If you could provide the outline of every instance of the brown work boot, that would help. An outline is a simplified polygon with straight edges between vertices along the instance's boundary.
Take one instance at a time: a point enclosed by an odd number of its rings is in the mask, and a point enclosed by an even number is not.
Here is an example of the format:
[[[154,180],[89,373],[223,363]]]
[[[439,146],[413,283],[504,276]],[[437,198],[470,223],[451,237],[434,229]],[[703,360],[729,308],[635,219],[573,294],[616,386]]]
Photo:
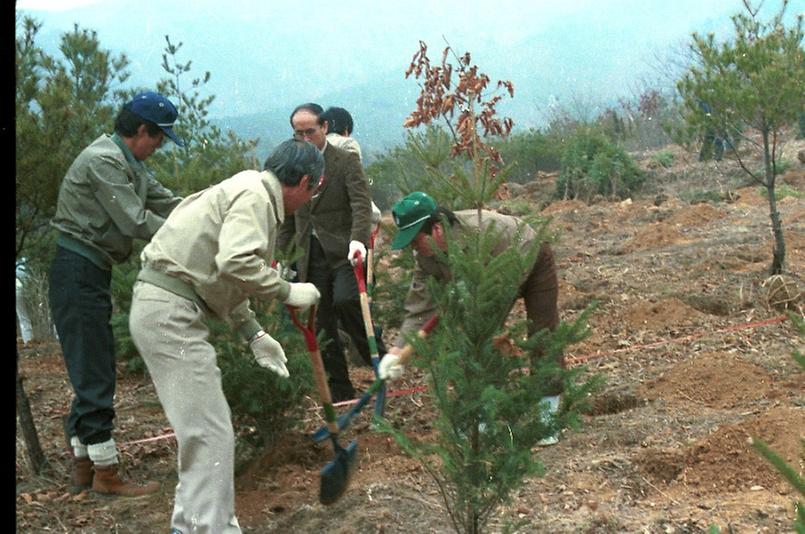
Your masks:
[[[75,457],[74,455],[71,470],[71,476],[70,485],[67,490],[71,493],[79,493],[82,491],[91,487],[93,483],[92,461],[87,457]]]
[[[120,478],[118,472],[118,464],[113,464],[105,467],[94,466],[95,475],[92,484],[92,490],[97,493],[104,495],[117,496],[125,496],[130,497],[150,494],[158,491],[160,486],[158,482],[150,481],[144,484],[137,484],[125,481]]]

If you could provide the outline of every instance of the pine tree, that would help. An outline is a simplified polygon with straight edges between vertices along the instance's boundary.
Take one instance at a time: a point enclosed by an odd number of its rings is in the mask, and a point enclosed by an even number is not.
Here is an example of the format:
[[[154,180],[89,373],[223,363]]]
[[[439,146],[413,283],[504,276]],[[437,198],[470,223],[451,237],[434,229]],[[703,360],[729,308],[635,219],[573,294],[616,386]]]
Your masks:
[[[115,57],[101,46],[94,31],[82,29],[75,25],[73,31],[64,33],[60,41],[61,58],[49,56],[35,42],[41,24],[26,16],[18,26],[15,49],[16,65],[16,184],[16,257],[26,256],[33,264],[39,262],[40,249],[49,246],[49,221],[55,212],[56,201],[61,180],[76,155],[97,136],[111,128],[114,110],[121,96],[118,86],[128,78],[126,55]]]
[[[500,504],[529,476],[542,473],[543,468],[534,450],[539,440],[555,433],[559,427],[576,423],[574,406],[593,386],[592,381],[577,387],[574,378],[577,372],[561,369],[557,363],[565,345],[583,338],[587,332],[585,325],[590,309],[573,325],[561,323],[555,332],[542,331],[525,340],[526,321],[506,324],[524,274],[533,266],[544,237],[544,224],[530,247],[522,247],[515,238],[510,246],[500,251],[501,233],[494,225],[478,225],[479,230],[461,228],[461,239],[447,224],[447,252],[434,249],[450,271],[450,281],[428,284],[439,316],[439,327],[424,340],[409,338],[418,355],[413,363],[427,371],[429,390],[438,411],[436,444],[415,443],[386,423],[380,427],[392,433],[405,451],[419,459],[436,482],[456,532],[480,533]],[[512,119],[498,119],[495,108],[502,95],[486,95],[489,78],[472,65],[469,53],[457,57],[448,44],[439,67],[430,66],[426,45],[422,41],[407,74],[423,75],[421,96],[406,125],[412,127],[444,119],[451,138],[449,176],[438,158],[423,161],[433,179],[429,186],[438,202],[453,208],[475,208],[479,219],[508,172],[498,152],[488,142],[491,137],[506,137],[511,129]],[[556,380],[565,382],[564,411],[557,417],[549,416],[541,401]],[[502,334],[509,334],[522,351],[530,351],[538,345],[545,348],[544,357],[535,361],[503,353],[497,341]],[[439,155],[439,145],[433,151],[423,144],[419,153],[424,157]],[[513,86],[507,81],[496,83],[513,97]],[[448,56],[456,59],[456,67],[447,61]],[[452,86],[451,75],[455,74],[459,80]]]
[[[768,23],[757,19],[758,9],[753,9],[749,1],[745,0],[746,14],[738,14],[732,17],[735,34],[731,40],[718,44],[713,34],[702,36],[694,33],[690,47],[698,61],[679,81],[677,87],[684,100],[684,111],[689,137],[703,131],[731,139],[734,147],[739,140],[761,154],[764,167],[760,171],[749,168],[745,157],[737,149],[731,152],[745,173],[767,190],[772,228],[775,240],[770,274],[781,274],[785,258],[785,244],[781,219],[776,205],[775,190],[783,129],[796,124],[798,115],[805,107],[805,52],[802,47],[803,31],[803,15],[798,15],[795,23],[787,28],[783,20],[789,0],[784,0],[778,13]],[[750,128],[759,135],[759,141],[746,135]]]

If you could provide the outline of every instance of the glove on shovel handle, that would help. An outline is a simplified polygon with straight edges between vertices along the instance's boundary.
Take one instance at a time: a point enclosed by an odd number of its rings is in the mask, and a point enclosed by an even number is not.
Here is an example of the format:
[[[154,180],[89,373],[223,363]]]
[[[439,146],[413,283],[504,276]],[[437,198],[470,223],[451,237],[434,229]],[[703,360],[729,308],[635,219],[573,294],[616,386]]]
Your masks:
[[[355,416],[359,413],[377,391],[384,385],[385,381],[378,378],[369,388],[350,411],[346,412],[337,418],[337,427],[339,431],[347,427]],[[423,338],[427,336],[438,324],[439,320],[438,315],[434,314],[418,331],[418,337]],[[311,437],[315,442],[319,442],[330,437],[329,426],[323,426],[316,431]],[[409,343],[403,347],[400,353],[400,363],[405,364],[411,357],[414,353],[414,347]]]

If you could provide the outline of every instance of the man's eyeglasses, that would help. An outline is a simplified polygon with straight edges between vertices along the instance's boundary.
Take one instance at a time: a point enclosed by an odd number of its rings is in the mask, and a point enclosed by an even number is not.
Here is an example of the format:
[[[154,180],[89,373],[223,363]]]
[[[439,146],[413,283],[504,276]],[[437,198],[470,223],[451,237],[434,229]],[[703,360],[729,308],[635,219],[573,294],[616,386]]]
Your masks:
[[[325,182],[325,176],[326,175],[322,174],[319,179],[317,184],[312,188],[313,190],[313,197],[315,197],[321,192],[321,188],[322,188]]]
[[[299,140],[303,139],[306,137],[310,137],[318,131],[318,128],[309,128],[304,130],[294,130],[294,137]]]

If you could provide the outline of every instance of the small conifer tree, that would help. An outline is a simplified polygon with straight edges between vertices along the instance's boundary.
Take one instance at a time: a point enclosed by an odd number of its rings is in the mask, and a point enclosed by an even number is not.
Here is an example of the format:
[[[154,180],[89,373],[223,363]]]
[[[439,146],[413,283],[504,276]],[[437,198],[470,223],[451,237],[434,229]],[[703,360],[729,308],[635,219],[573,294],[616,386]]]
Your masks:
[[[524,341],[525,321],[506,324],[524,274],[533,266],[544,237],[544,225],[538,228],[539,235],[530,247],[522,247],[515,238],[510,246],[500,251],[501,234],[495,226],[478,224],[478,230],[461,228],[461,237],[446,224],[447,252],[433,248],[451,272],[449,282],[428,284],[440,318],[440,326],[424,340],[409,338],[418,353],[413,363],[428,371],[429,389],[438,412],[435,425],[439,432],[436,443],[415,443],[383,421],[381,428],[392,433],[405,451],[421,461],[438,486],[456,532],[480,533],[496,509],[529,476],[543,472],[534,449],[540,439],[553,435],[560,426],[575,423],[573,406],[592,386],[591,382],[577,388],[573,381],[574,372],[561,369],[558,363],[564,346],[585,336],[588,311],[574,324],[561,323],[554,333],[543,331]],[[450,176],[435,166],[428,168],[432,177],[431,192],[441,203],[454,209],[475,208],[480,223],[483,208],[494,196],[507,171],[498,152],[489,143],[489,137],[509,135],[512,119],[499,119],[494,108],[502,95],[484,95],[490,78],[471,65],[470,55],[456,56],[449,44],[443,53],[441,66],[431,67],[425,43],[421,42],[407,73],[423,78],[421,95],[405,126],[413,127],[444,118],[452,138]],[[557,417],[548,416],[542,399],[556,379],[565,383],[564,411]],[[503,352],[495,339],[508,332],[522,351],[531,351],[537,344],[544,349],[544,357],[535,361]],[[512,83],[500,80],[497,85],[513,95]],[[451,85],[453,73],[459,78],[455,86]],[[453,57],[458,65],[450,64],[448,57]]]

